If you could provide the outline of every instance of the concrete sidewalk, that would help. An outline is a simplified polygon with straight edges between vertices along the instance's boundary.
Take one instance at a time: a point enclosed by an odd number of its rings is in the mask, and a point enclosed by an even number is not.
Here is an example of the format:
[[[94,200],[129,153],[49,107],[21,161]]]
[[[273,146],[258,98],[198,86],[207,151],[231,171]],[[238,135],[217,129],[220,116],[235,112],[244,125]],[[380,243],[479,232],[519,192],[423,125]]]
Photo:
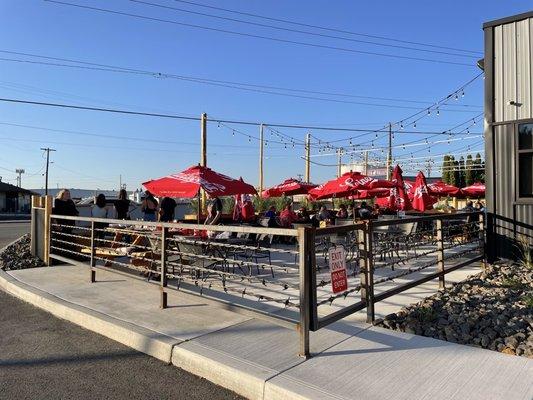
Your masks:
[[[198,296],[171,290],[168,300],[170,309],[158,310],[159,292],[158,286],[127,276],[101,270],[97,272],[97,283],[88,283],[88,270],[82,267],[60,266],[27,270],[0,272],[0,287],[9,292],[56,315],[208,379],[251,399],[466,399],[533,399],[533,360],[374,327],[361,322],[357,315],[311,334],[312,358],[306,361],[296,356],[299,341],[296,332],[253,317],[233,312],[223,305]],[[403,295],[411,302],[418,296],[427,296],[427,290],[417,286],[414,294]],[[387,307],[392,311],[398,301],[393,297]]]

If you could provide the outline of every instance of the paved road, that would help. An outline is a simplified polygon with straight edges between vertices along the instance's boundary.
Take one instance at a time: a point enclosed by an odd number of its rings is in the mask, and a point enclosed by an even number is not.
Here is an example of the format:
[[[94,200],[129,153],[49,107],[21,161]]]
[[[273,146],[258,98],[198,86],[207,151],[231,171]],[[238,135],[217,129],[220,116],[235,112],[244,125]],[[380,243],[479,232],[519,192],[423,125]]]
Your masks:
[[[2,248],[26,233],[29,233],[30,229],[30,222],[4,222],[0,221],[0,248]]]
[[[92,399],[158,399],[207,399],[211,400],[226,399],[242,399],[235,394],[200,378],[89,331],[63,320],[53,317],[48,313],[0,291],[0,399]],[[0,248],[29,230],[29,224],[0,223]]]
[[[65,321],[58,319],[43,311],[0,291],[0,397],[6,399],[125,399],[129,400],[136,399],[241,399],[237,395],[200,378],[122,345],[118,343]]]

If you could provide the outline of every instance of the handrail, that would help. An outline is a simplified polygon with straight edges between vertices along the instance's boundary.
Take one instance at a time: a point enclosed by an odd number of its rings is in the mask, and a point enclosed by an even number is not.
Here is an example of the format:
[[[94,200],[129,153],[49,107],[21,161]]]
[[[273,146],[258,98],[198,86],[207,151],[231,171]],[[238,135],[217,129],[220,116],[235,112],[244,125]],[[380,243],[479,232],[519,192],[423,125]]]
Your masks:
[[[68,216],[52,214],[50,218],[65,220],[104,223],[108,224],[127,225],[174,228],[194,230],[198,230],[222,232],[243,233],[256,233],[273,235],[298,237],[298,230],[290,228],[273,228],[231,225],[204,225],[183,223],[163,222],[156,222],[132,220],[126,220],[99,218],[72,216]]]

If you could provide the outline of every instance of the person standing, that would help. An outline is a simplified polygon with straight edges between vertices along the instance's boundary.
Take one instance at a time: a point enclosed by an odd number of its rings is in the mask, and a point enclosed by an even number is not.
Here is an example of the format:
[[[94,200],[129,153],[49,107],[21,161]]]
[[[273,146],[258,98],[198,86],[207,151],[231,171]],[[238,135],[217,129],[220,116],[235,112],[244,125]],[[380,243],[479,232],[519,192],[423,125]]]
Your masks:
[[[91,209],[91,218],[97,218],[104,219],[108,218],[109,211],[107,207],[106,199],[105,195],[101,193],[95,199],[94,204]],[[105,232],[103,231],[107,226],[108,224],[100,222],[95,222],[94,224],[96,237],[102,239],[105,237]]]
[[[150,191],[145,191],[145,196],[142,201],[142,205],[143,219],[144,221],[148,221],[155,222],[156,220],[156,213],[158,205],[157,201],[154,197]]]
[[[52,212],[56,215],[75,216],[80,215],[71,197],[70,191],[68,189],[64,189],[59,191],[54,201],[54,204]],[[72,232],[73,226],[75,226],[75,221],[69,220],[64,220],[58,219],[57,223],[64,226],[58,228],[59,231],[69,234]]]
[[[175,209],[177,205],[176,201],[172,198],[168,197],[164,197],[161,201],[159,211],[159,222],[173,222],[175,215]]]
[[[127,197],[127,193],[125,189],[121,189],[119,193],[118,200],[115,201],[114,205],[116,218],[122,220],[130,220],[129,209],[130,205],[130,201]]]

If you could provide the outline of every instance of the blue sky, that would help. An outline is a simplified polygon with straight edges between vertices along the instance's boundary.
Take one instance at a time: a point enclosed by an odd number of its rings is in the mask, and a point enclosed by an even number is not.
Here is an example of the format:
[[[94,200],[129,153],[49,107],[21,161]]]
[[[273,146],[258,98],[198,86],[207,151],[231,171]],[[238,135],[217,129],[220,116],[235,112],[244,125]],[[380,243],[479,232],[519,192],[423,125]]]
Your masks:
[[[124,0],[102,1],[65,0],[67,2],[207,27],[352,50],[463,63],[459,65],[387,57],[279,42],[88,10],[36,0],[3,0],[0,4],[0,51],[19,52],[201,78],[359,96],[402,99],[397,101],[289,92],[299,95],[348,101],[336,102],[268,94],[169,78],[27,63],[19,61],[64,62],[1,52],[0,59],[0,97],[195,116],[205,112],[212,118],[277,123],[330,126],[374,130],[391,121],[399,121],[452,92],[480,72],[474,63],[481,55],[433,47],[427,47],[286,24],[170,0],[145,0],[154,4],[305,31],[344,37],[352,40],[327,38],[222,20]],[[55,147],[50,168],[50,187],[117,188],[120,174],[130,190],[140,186],[142,181],[179,171],[199,162],[199,122],[49,108],[0,102],[0,173],[4,181],[15,182],[14,168],[26,168],[22,185],[34,188],[44,187],[42,146]],[[342,1],[229,1],[197,0],[197,3],[354,32],[481,52],[483,47],[482,22],[530,10],[530,1],[364,2]],[[208,124],[208,166],[257,185],[258,143],[238,133],[233,137],[232,129],[258,137],[258,127]],[[482,111],[482,78],[467,87],[464,96],[417,122],[417,131],[443,131],[473,118]],[[265,184],[273,184],[285,178],[304,173],[303,148],[298,146],[270,143],[265,149]],[[444,137],[430,138],[428,145],[394,149],[396,159],[414,157],[418,161],[448,151],[458,153],[482,148],[482,140],[459,135],[449,143],[431,143]],[[358,136],[352,143],[368,149],[375,133],[310,130],[314,138],[313,154],[318,154],[318,143]],[[335,175],[335,167],[312,165],[311,178],[317,183]],[[430,135],[398,132],[394,136],[394,145],[422,140]],[[461,54],[448,55],[353,42],[359,40]],[[279,132],[301,141],[309,130],[278,128]],[[322,164],[335,164],[336,156],[313,157]],[[386,142],[381,132],[374,145],[377,149]],[[482,131],[480,123],[470,128],[473,136]],[[266,130],[266,140],[281,141]],[[84,137],[71,131],[101,135]],[[379,104],[373,106],[353,102]],[[337,143],[348,146],[348,141]]]

